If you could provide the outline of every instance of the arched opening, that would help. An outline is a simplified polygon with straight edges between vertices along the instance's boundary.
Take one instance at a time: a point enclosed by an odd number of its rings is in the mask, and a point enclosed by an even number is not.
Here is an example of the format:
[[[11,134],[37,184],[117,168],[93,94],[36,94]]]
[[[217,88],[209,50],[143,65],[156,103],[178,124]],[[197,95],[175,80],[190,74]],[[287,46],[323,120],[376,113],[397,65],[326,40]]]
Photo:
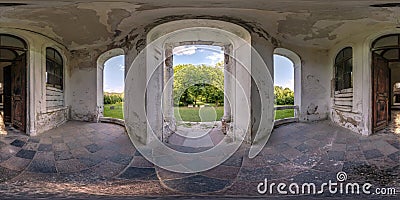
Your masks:
[[[15,36],[4,34],[0,34],[0,111],[1,117],[0,134],[7,134],[7,132],[15,129],[24,132],[26,131],[27,107],[27,63],[27,45],[24,40]]]
[[[279,125],[279,124],[298,121],[300,117],[301,109],[301,61],[299,56],[295,53],[289,50],[282,48],[276,48],[274,51],[274,84],[275,106],[275,125]]]
[[[150,31],[147,37],[148,46],[146,53],[146,63],[148,63],[147,76],[153,80],[148,81],[146,97],[146,108],[147,118],[153,130],[161,130],[157,137],[164,142],[168,142],[171,135],[177,132],[174,110],[173,92],[174,74],[174,49],[184,46],[192,48],[197,45],[206,45],[213,48],[219,48],[221,53],[213,56],[223,57],[224,78],[219,80],[223,80],[224,105],[223,109],[224,115],[221,119],[215,118],[221,122],[221,132],[233,137],[238,137],[232,134],[232,127],[238,128],[243,125],[243,130],[249,129],[244,127],[249,124],[243,119],[246,115],[235,114],[247,109],[245,105],[250,106],[250,101],[244,103],[246,97],[238,95],[240,89],[245,87],[245,92],[240,94],[250,97],[250,90],[251,80],[249,72],[251,72],[251,51],[250,46],[245,44],[251,44],[250,35],[246,30],[241,27],[231,23],[214,20],[199,20],[182,20],[170,22],[158,26]],[[207,82],[193,83],[193,86],[206,86]],[[162,102],[153,101],[151,100],[163,98]],[[206,107],[204,104],[204,110],[211,109],[215,107]],[[162,107],[162,113],[159,113],[159,107]],[[202,115],[199,111],[197,115]],[[217,145],[214,141],[212,145]],[[236,126],[232,125],[237,122]],[[241,86],[234,87],[239,84]],[[201,140],[201,137],[196,139]]]
[[[221,120],[224,119],[228,121],[230,116],[224,114],[224,50],[222,46],[208,45],[184,45],[173,48],[173,80],[173,89],[172,96],[174,108],[174,120],[176,124],[176,130],[169,138],[168,142],[171,144],[195,147],[210,147],[218,144],[223,137]],[[197,137],[202,137],[202,140],[181,140],[184,136]],[[212,140],[212,135],[215,140]]]
[[[119,48],[108,51],[99,56],[97,63],[97,101],[98,115],[99,121],[109,121],[108,118],[123,120],[123,110],[124,88],[125,61],[124,51]]]
[[[374,132],[384,129],[389,126],[391,126],[390,130],[399,130],[400,124],[400,114],[394,109],[398,108],[396,95],[398,94],[397,83],[400,82],[400,34],[391,34],[389,35],[383,36],[377,39],[373,42],[371,50],[372,54],[372,123],[372,127]]]

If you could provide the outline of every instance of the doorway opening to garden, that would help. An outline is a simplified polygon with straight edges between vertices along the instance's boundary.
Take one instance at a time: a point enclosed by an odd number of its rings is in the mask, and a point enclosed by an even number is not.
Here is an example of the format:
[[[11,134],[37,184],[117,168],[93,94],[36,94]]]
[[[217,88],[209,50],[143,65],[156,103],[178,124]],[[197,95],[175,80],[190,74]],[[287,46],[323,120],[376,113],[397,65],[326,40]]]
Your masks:
[[[175,108],[174,103],[179,107],[179,102],[174,102],[173,88],[174,78],[174,62],[178,61],[180,47],[182,52],[203,53],[207,51],[212,55],[202,57],[207,60],[218,56],[224,65],[223,86],[222,90],[224,95],[223,109],[224,113],[222,120],[215,114],[214,120],[221,121],[221,141],[218,145],[230,141],[251,141],[251,103],[250,99],[251,87],[251,36],[247,30],[237,25],[219,20],[189,19],[168,22],[157,26],[150,30],[146,38],[147,45],[145,54],[141,58],[146,64],[145,72],[147,83],[145,89],[146,96],[144,100],[128,93],[130,96],[126,98],[126,102],[145,102],[145,113],[140,107],[131,107],[132,112],[146,116],[147,132],[134,136],[141,139],[142,144],[159,140],[165,143],[170,143],[178,131],[174,111],[181,108]],[[195,101],[197,105],[181,102],[181,106],[189,109],[188,105],[198,109],[197,115],[201,118],[201,113],[210,109],[214,109],[213,105],[206,106],[206,100],[200,99]],[[181,134],[177,140],[181,140],[178,145],[182,146],[187,139],[192,139]],[[192,88],[200,86],[210,86],[204,82],[194,83]],[[200,147],[201,142],[193,140],[193,147]],[[127,118],[137,117],[129,112]],[[196,65],[192,61],[182,64],[191,64]],[[127,86],[131,79],[127,79]],[[223,103],[218,102],[221,108]],[[215,49],[219,47],[218,54]],[[218,146],[215,141],[213,145]]]
[[[105,62],[104,67],[104,117],[107,117],[119,119],[123,119],[123,113],[124,91],[124,72],[125,68],[124,63],[124,55],[120,55],[109,59]]]
[[[299,121],[300,106],[301,98],[300,94],[301,90],[301,61],[298,55],[291,51],[286,49],[281,48],[277,48],[274,52],[274,85],[275,107],[275,125],[278,125],[291,122],[295,122]]]
[[[124,94],[125,66],[125,61],[124,50],[117,48],[108,51],[99,56],[97,63],[97,87],[97,106],[99,110],[99,121],[110,122],[117,122],[122,124],[124,118],[123,111]]]
[[[167,64],[172,62],[172,71],[169,71],[167,67],[164,72],[165,80],[165,85],[171,84],[166,81],[172,80],[172,94],[167,92],[166,95],[172,98],[173,104],[173,119],[168,119],[168,114],[166,120],[173,121],[175,125],[174,132],[168,140],[169,143],[177,145],[193,147],[210,147],[214,146],[220,142],[224,136],[222,129],[222,120],[230,120],[224,113],[224,68],[225,64],[224,59],[224,47],[211,45],[183,45],[172,48],[172,56],[166,58]]]

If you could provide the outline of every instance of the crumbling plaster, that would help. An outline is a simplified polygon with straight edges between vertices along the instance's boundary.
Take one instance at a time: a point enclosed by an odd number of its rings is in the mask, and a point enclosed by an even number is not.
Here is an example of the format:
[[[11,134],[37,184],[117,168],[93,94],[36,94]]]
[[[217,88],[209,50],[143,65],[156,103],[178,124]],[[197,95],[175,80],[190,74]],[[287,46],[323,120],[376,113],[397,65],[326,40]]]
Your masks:
[[[172,0],[160,2],[155,0],[117,1],[102,0],[90,1],[66,1],[60,2],[45,0],[33,2],[27,2],[27,6],[7,7],[0,8],[1,17],[0,24],[9,27],[22,28],[46,34],[63,43],[70,49],[78,49],[90,47],[100,47],[122,39],[131,32],[132,28],[143,28],[167,16],[188,16],[192,18],[204,16],[210,16],[235,23],[234,19],[240,19],[248,24],[259,24],[259,30],[267,30],[268,34],[278,40],[283,40],[303,46],[313,46],[328,49],[343,38],[351,34],[356,34],[362,31],[372,32],[376,30],[370,26],[389,26],[396,23],[398,9],[392,9],[368,7],[372,4],[379,3],[379,1],[353,1],[349,2],[343,1],[336,2],[304,1],[268,1],[256,0],[244,4],[240,0],[222,1],[215,2],[211,0],[195,1],[191,0],[187,1]],[[245,27],[246,23],[241,25]]]

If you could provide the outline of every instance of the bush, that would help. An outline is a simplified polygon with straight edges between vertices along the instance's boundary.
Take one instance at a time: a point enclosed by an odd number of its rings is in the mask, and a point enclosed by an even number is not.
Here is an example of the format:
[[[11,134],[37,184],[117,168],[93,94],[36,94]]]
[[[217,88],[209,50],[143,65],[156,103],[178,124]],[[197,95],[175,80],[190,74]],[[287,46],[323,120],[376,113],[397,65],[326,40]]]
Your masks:
[[[277,105],[294,105],[294,92],[288,88],[283,89],[281,86],[276,86],[274,87],[275,103]]]
[[[105,93],[104,96],[104,104],[114,104],[123,102],[123,94],[116,94],[118,93],[113,94]]]

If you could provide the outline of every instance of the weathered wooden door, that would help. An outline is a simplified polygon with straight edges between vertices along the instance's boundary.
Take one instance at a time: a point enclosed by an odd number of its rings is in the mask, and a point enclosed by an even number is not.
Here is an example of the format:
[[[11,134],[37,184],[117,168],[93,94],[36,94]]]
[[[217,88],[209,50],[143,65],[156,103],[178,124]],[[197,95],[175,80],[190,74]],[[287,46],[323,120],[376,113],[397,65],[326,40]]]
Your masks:
[[[390,70],[388,66],[388,61],[379,55],[374,53],[373,52],[373,57],[372,76],[373,80],[372,89],[373,99],[372,97],[373,103],[373,131],[377,131],[383,129],[388,125],[389,121],[389,106],[390,84]]]
[[[11,65],[3,68],[4,84],[3,92],[4,98],[3,106],[4,110],[4,122],[7,123],[12,123],[11,116],[12,111],[11,104],[12,106],[11,87],[12,81],[11,74],[11,70],[12,66]]]
[[[14,127],[21,131],[25,132],[26,124],[26,60],[25,53],[18,57],[11,69],[11,76],[12,82],[11,86],[12,108],[12,123]]]

